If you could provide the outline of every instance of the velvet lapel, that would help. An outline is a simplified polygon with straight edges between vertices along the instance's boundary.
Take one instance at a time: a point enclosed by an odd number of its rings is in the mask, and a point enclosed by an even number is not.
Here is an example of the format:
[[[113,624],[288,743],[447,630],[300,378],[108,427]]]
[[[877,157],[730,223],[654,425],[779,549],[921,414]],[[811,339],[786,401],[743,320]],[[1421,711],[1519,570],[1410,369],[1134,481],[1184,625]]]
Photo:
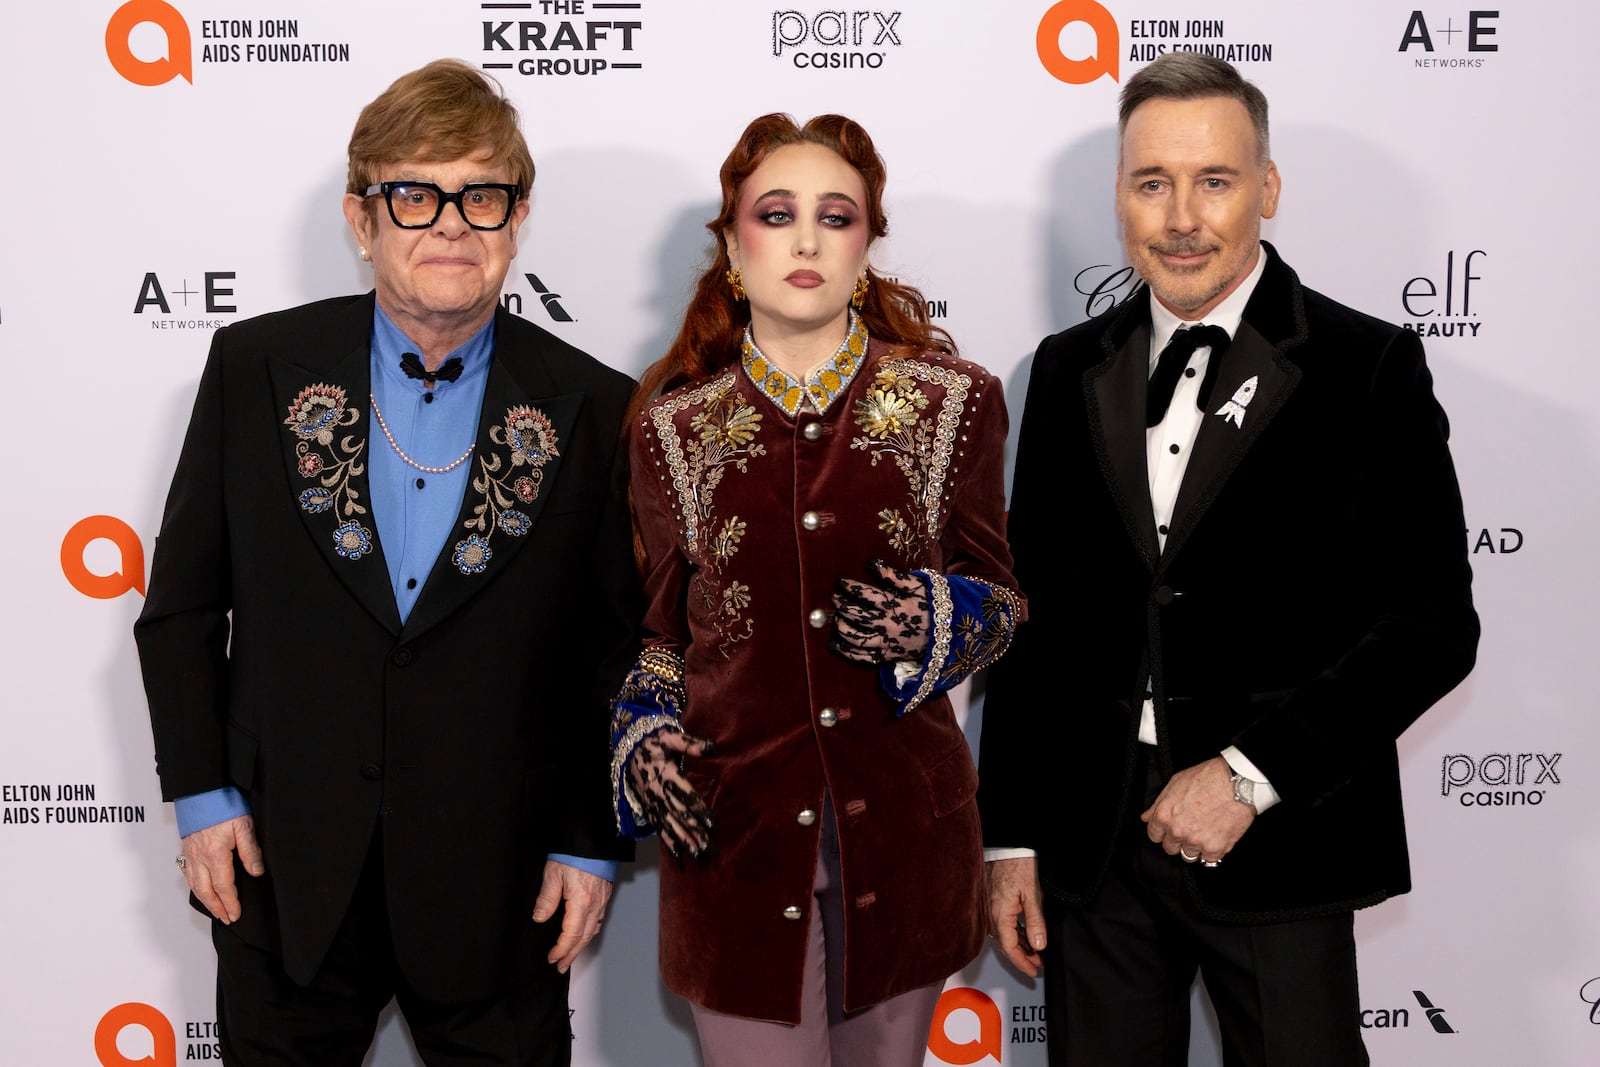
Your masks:
[[[317,360],[315,351],[302,363],[273,358],[267,360],[276,411],[280,413],[279,440],[293,502],[308,533],[333,572],[365,610],[391,633],[400,632],[400,620],[370,508],[371,498],[367,475],[370,417],[370,333],[374,304],[370,296],[340,309],[323,337],[326,360]]]
[[[509,350],[504,342],[508,331],[500,328],[490,364],[469,481],[454,525],[401,635],[408,640],[439,623],[502,574],[526,541],[551,495],[584,400],[582,393],[548,396],[557,387],[534,354]]]
[[[1162,567],[1176,554],[1296,386],[1302,371],[1284,355],[1307,338],[1302,291],[1295,273],[1263,242],[1268,264],[1246,307],[1239,331],[1226,352],[1175,503],[1172,525],[1162,558]],[[1241,389],[1254,390],[1244,403],[1235,403]]]
[[[1147,289],[1110,314],[1117,316],[1102,335],[1101,344],[1107,358],[1089,370],[1083,383],[1090,431],[1104,475],[1131,538],[1147,566],[1153,570],[1159,553],[1149,489],[1144,418],[1149,363],[1150,325]]]

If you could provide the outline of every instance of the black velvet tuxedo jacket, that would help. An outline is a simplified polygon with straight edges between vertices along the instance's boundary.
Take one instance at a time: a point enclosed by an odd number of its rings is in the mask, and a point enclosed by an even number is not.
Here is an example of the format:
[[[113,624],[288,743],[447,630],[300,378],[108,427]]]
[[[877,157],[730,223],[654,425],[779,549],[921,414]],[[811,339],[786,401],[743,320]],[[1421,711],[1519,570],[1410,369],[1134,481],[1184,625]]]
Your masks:
[[[1395,739],[1469,672],[1480,632],[1471,600],[1462,504],[1447,444],[1448,431],[1417,336],[1308,291],[1268,245],[1268,262],[1223,363],[1182,483],[1164,551],[1159,550],[1148,486],[1144,417],[1151,325],[1147,288],[1105,315],[1044,340],[1035,356],[1020,432],[1008,533],[1031,614],[1007,657],[992,670],[984,708],[980,800],[987,846],[1033,847],[1045,891],[1078,905],[1094,898],[1132,789],[1137,728],[1147,683],[1153,688],[1160,768],[1169,775],[1237,745],[1281,794],[1283,802],[1259,816],[1219,868],[1184,867],[1189,889],[1204,913],[1224,921],[1274,921],[1352,910],[1410,889]],[[1238,424],[1216,413],[1250,378],[1257,384]]]
[[[636,653],[637,594],[626,500],[626,453],[619,430],[633,382],[558,339],[501,309],[469,482],[456,525],[403,626],[372,517],[365,471],[373,450],[390,447],[370,418],[370,337],[375,300],[369,295],[320,302],[228,326],[216,333],[155,547],[148,597],[136,629],[164,799],[235,785],[250,801],[269,873],[258,881],[239,871],[242,937],[281,951],[290,976],[304,983],[314,975],[344,914],[376,829],[381,828],[386,888],[397,958],[408,979],[424,996],[449,1001],[489,994],[529,919],[546,852],[624,858],[608,804],[608,702]],[[526,405],[546,418],[555,437],[553,455],[518,456],[506,431],[509,413]]]

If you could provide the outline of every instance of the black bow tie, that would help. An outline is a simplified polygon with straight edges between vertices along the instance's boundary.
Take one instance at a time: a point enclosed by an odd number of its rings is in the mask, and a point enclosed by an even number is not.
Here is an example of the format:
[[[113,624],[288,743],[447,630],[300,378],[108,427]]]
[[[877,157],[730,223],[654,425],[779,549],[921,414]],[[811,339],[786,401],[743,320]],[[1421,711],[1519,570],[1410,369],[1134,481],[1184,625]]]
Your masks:
[[[450,357],[435,371],[430,372],[425,370],[416,353],[406,352],[401,359],[401,368],[410,379],[419,379],[431,383],[439,381],[453,382],[459,378],[463,370],[462,361],[459,357]]]
[[[1211,324],[1178,329],[1159,356],[1156,369],[1148,382],[1146,422],[1147,428],[1156,426],[1164,419],[1171,402],[1177,383],[1194,351],[1199,348],[1209,346],[1211,350],[1208,366],[1197,397],[1197,407],[1205,411],[1217,377],[1223,356],[1229,343],[1229,334],[1222,328]]]

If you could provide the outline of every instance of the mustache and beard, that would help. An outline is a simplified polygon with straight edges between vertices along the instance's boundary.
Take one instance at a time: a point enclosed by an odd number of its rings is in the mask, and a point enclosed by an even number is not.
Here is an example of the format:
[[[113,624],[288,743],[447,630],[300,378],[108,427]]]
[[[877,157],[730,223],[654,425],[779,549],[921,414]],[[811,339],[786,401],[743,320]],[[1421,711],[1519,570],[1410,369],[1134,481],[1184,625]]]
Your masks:
[[[1207,255],[1218,250],[1216,246],[1194,241],[1177,241],[1173,242],[1151,244],[1147,247],[1152,253],[1167,256],[1181,256],[1186,257]],[[1181,270],[1194,270],[1204,266],[1204,262],[1182,266],[1166,265],[1168,269]]]

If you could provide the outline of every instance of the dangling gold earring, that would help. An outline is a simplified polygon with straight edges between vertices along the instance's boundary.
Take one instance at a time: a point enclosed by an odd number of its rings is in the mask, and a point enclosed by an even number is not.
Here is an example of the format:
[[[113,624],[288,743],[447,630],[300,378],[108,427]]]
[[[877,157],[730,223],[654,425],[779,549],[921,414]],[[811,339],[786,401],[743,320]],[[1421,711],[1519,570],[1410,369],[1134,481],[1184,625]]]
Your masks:
[[[858,279],[854,286],[850,300],[851,307],[857,309],[862,308],[870,282],[865,271]]]
[[[736,302],[743,302],[746,298],[746,293],[742,283],[742,271],[734,266],[727,271],[726,278],[731,287],[733,297]]]

